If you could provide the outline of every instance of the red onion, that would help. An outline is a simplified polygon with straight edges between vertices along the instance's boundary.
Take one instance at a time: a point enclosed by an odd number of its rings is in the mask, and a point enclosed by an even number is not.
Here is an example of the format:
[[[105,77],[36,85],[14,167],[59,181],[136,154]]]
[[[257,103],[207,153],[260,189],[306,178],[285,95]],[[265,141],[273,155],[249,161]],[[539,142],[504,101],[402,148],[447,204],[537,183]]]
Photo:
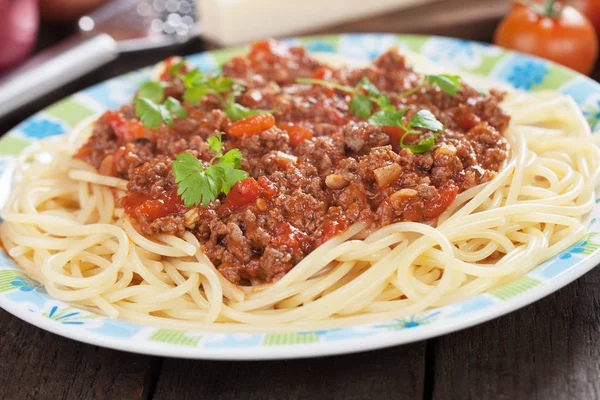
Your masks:
[[[39,21],[38,8],[36,0],[0,0],[0,70],[7,69],[23,59],[30,53],[35,43]]]

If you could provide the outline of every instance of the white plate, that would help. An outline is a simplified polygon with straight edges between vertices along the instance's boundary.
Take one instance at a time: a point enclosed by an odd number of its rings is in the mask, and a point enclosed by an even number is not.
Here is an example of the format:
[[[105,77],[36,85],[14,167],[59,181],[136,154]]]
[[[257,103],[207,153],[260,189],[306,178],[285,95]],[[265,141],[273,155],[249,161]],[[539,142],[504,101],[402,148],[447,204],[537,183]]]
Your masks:
[[[0,251],[0,307],[36,326],[59,335],[95,345],[140,353],[174,357],[208,359],[264,359],[295,358],[357,352],[422,340],[475,325],[507,313],[531,303],[555,291],[586,273],[600,262],[600,227],[597,221],[600,210],[598,205],[586,222],[590,232],[585,239],[521,277],[501,287],[458,303],[400,319],[339,329],[293,333],[262,333],[242,334],[175,331],[130,323],[97,315],[51,298],[38,283],[26,277],[9,257]],[[332,53],[351,59],[366,61],[371,60],[394,44],[447,67],[488,77],[522,90],[554,89],[573,97],[584,113],[593,129],[600,129],[600,84],[547,61],[502,50],[494,46],[449,38],[379,34],[351,34],[347,35],[287,39],[291,43],[302,43],[311,51]],[[42,138],[67,132],[79,121],[105,110],[118,107],[130,101],[140,83],[149,78],[151,69],[145,69],[94,86],[60,102],[33,116],[18,126],[0,141],[0,205],[9,190],[15,158],[27,145]],[[204,71],[214,70],[232,55],[245,51],[240,48],[199,54],[188,58]]]

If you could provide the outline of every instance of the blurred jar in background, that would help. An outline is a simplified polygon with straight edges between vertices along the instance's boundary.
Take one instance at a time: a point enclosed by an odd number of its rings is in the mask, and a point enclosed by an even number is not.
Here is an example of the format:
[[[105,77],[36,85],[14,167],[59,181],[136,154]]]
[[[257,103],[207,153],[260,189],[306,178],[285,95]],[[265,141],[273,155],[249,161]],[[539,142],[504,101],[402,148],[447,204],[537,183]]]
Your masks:
[[[35,43],[38,29],[39,18],[38,13],[38,6],[36,0],[0,0],[0,71],[4,70],[24,59],[31,51]]]

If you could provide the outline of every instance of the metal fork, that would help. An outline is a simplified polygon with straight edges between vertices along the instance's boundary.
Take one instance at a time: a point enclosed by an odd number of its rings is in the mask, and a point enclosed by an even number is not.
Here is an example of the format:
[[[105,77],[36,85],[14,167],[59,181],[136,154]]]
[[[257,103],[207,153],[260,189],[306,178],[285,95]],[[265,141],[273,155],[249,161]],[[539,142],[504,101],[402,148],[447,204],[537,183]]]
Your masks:
[[[188,41],[199,33],[194,0],[116,0],[81,18],[78,22],[78,33],[71,38],[37,55],[22,66],[0,79],[0,118],[77,78],[104,65],[123,53],[164,47]]]

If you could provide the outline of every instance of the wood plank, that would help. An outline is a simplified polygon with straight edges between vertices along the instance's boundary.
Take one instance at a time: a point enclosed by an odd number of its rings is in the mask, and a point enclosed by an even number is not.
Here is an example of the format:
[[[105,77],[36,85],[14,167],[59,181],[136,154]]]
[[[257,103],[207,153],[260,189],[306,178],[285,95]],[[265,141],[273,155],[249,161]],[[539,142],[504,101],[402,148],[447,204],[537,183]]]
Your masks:
[[[600,267],[554,294],[514,313],[471,329],[441,337],[435,342],[435,358],[434,399],[587,399],[600,398],[600,302]]]
[[[124,399],[147,399],[152,389],[152,382],[156,379],[155,375],[160,359],[101,348],[84,344],[49,333],[26,323],[0,309],[0,324],[2,328],[0,336],[0,398],[9,400],[16,399]]]
[[[154,396],[154,400],[173,399],[259,399],[263,400],[298,399],[340,399],[353,400],[373,398],[397,398],[418,399],[422,398],[424,389],[425,353],[425,342],[388,349],[352,355],[312,359],[256,362],[229,362],[178,360],[169,359],[165,360]]]

